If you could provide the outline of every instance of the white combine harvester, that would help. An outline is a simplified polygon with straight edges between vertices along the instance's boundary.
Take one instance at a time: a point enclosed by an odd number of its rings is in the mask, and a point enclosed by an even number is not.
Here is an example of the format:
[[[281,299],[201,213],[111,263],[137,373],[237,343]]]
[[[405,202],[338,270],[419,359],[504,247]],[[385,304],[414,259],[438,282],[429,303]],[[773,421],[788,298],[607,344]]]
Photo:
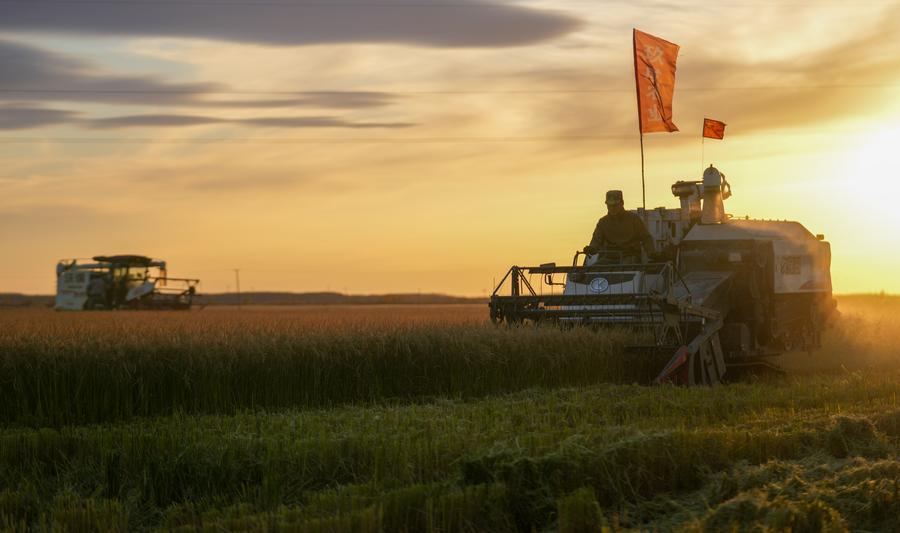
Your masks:
[[[168,278],[165,262],[138,255],[117,255],[113,256],[95,256],[88,262],[76,260],[61,260],[56,266],[57,288],[55,310],[145,309],[188,310],[192,307],[199,279]]]
[[[653,333],[654,344],[636,351],[674,354],[655,380],[685,384],[715,383],[726,377],[729,371],[770,365],[769,357],[797,349],[811,350],[820,347],[821,334],[835,311],[830,274],[831,246],[796,222],[734,219],[725,214],[723,201],[731,195],[730,186],[712,166],[704,172],[702,181],[679,181],[672,186],[672,194],[681,200],[681,208],[633,211],[645,221],[662,261],[626,265],[608,253],[593,254],[578,266],[580,252],[576,253],[572,266],[562,267],[552,263],[534,267],[512,267],[493,293],[490,303],[491,318],[497,323],[554,322],[562,324],[615,325],[640,328]]]

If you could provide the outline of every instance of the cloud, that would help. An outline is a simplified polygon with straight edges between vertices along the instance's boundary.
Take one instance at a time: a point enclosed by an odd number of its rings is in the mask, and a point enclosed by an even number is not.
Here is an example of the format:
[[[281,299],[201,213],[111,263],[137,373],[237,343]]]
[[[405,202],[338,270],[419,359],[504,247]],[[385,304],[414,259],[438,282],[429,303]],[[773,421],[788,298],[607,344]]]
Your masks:
[[[397,98],[389,93],[369,91],[321,91],[279,92],[260,98],[249,98],[260,94],[230,90],[228,86],[218,83],[175,83],[164,81],[154,76],[123,76],[109,73],[86,61],[8,40],[0,40],[0,99],[19,100],[26,97],[31,101],[99,102],[109,104],[144,105],[213,108],[268,108],[301,107],[341,109],[358,109],[384,106],[395,102]],[[229,99],[212,99],[209,97],[223,95]]]
[[[9,105],[5,106],[0,106],[0,130],[11,130],[26,129],[59,124],[70,122],[77,120],[78,114],[70,111],[36,107],[17,105]]]
[[[81,113],[66,110],[13,104],[0,106],[0,130],[15,130],[57,125],[73,125],[96,130],[131,128],[180,127],[221,124],[226,125],[230,124],[257,127],[280,128],[305,128],[394,129],[412,127],[413,123],[397,122],[357,122],[330,116],[225,118],[198,115],[176,114],[150,114],[128,115],[103,118],[84,118]]]
[[[218,124],[229,124],[278,128],[406,128],[414,125],[410,123],[370,122],[354,122],[335,117],[266,117],[233,119],[191,115],[143,114],[96,119],[79,120],[78,123],[90,129],[110,129],[136,127],[173,127]]]
[[[893,37],[900,28],[900,7],[893,7],[886,12],[880,24],[868,28],[857,37],[839,42],[817,51],[801,53],[786,58],[758,61],[746,59],[742,61],[734,58],[701,57],[689,64],[682,72],[683,86],[682,97],[698,103],[711,110],[720,110],[743,132],[802,126],[835,121],[869,112],[879,91],[879,85],[896,83],[891,74],[900,70],[900,43]]]
[[[415,3],[388,3],[381,0],[355,0],[351,3],[324,1],[290,3],[260,3],[256,5],[249,1],[239,4],[200,2],[157,2],[146,0],[114,2],[20,2],[0,4],[0,29],[12,32],[52,32],[126,37],[141,36],[157,36],[211,39],[255,44],[293,46],[298,45],[345,43],[387,43],[439,47],[505,47],[531,44],[565,35],[579,28],[582,21],[568,14],[508,4],[492,3],[481,0],[419,0]]]
[[[195,102],[199,107],[260,108],[306,107],[340,109],[353,109],[385,106],[397,101],[398,97],[390,93],[373,91],[305,91],[295,92],[285,91],[272,93],[280,98],[265,100],[223,100]],[[294,98],[284,98],[280,95],[294,95]]]
[[[396,129],[412,127],[415,123],[403,122],[353,122],[334,117],[263,117],[261,118],[243,119],[231,122],[248,125],[264,127],[285,128],[336,128],[369,129],[385,128]]]
[[[879,22],[842,39],[824,41],[815,49],[806,48],[775,56],[761,56],[743,52],[723,38],[721,47],[709,47],[698,41],[675,39],[682,47],[675,93],[675,121],[683,132],[668,137],[669,146],[695,143],[703,115],[721,119],[729,123],[727,137],[793,128],[814,131],[825,124],[872,116],[879,102],[890,108],[894,99],[884,99],[896,91],[896,74],[900,69],[900,41],[893,37],[900,31],[900,7],[895,6],[884,13]],[[610,139],[606,147],[630,147],[634,145],[637,127],[631,66],[623,62],[618,69],[552,68],[503,74],[493,84],[515,83],[547,91],[546,95],[529,102],[536,123],[540,123],[547,134],[562,137],[553,150],[563,150],[568,136],[622,136],[621,140]]]
[[[74,58],[6,40],[0,40],[0,92],[0,96],[7,98],[20,98],[25,94],[31,99],[90,101],[99,99],[95,91],[113,91],[102,96],[104,101],[129,104],[164,104],[193,102],[208,92],[222,89],[221,85],[208,83],[176,84],[164,82],[150,76],[118,76],[104,73],[91,64]],[[55,89],[63,92],[54,93]]]
[[[80,120],[79,124],[90,129],[111,129],[137,127],[170,127],[193,126],[215,124],[226,122],[225,120],[202,116],[184,115],[150,114],[144,115],[130,115],[96,119]]]

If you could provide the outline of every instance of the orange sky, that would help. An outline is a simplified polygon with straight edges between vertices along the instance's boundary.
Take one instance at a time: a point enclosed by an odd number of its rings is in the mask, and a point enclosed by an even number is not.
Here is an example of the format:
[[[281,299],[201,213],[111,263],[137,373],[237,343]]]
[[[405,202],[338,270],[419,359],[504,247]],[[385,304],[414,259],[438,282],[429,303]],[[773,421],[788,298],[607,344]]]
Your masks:
[[[233,268],[241,268],[243,289],[369,293],[426,291],[482,296],[511,264],[565,262],[588,241],[608,188],[623,188],[629,208],[640,202],[640,174],[631,50],[632,26],[682,45],[673,115],[681,133],[646,137],[648,204],[676,206],[668,187],[676,179],[699,179],[701,164],[699,133],[704,114],[729,123],[725,140],[706,142],[705,159],[726,174],[736,193],[726,206],[735,215],[800,221],[832,242],[836,292],[899,291],[900,168],[894,158],[900,144],[899,7],[894,3],[657,2],[425,0],[397,3],[374,0],[301,6],[247,1],[222,8],[203,3],[165,4],[137,1],[131,5],[83,4],[75,9],[53,0],[1,5],[0,10],[0,269],[0,292],[53,293],[57,259],[115,253],[140,253],[168,260],[172,275],[201,277],[205,292],[232,290]]]

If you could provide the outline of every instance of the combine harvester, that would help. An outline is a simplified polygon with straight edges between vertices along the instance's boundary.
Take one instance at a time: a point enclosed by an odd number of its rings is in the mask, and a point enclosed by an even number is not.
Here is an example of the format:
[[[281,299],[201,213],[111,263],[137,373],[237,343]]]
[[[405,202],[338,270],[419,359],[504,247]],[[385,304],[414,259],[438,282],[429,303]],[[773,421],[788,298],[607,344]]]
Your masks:
[[[491,319],[496,323],[544,322],[631,327],[652,334],[653,344],[628,348],[671,358],[655,379],[655,383],[714,384],[744,370],[772,368],[770,357],[797,349],[810,350],[821,347],[821,334],[835,312],[830,273],[831,250],[823,235],[814,235],[798,222],[734,219],[724,213],[724,200],[731,196],[730,186],[718,170],[711,166],[704,172],[702,181],[680,181],[671,186],[672,194],[680,199],[680,209],[633,210],[644,221],[656,245],[658,262],[625,265],[603,253],[586,256],[583,266],[578,266],[580,252],[576,252],[572,267],[551,263],[533,267],[512,267],[494,291],[489,302]]]
[[[165,262],[138,255],[118,255],[114,256],[94,256],[90,263],[77,260],[61,260],[56,267],[57,279],[56,310],[149,309],[162,310],[188,310],[192,307],[199,279],[168,278]]]

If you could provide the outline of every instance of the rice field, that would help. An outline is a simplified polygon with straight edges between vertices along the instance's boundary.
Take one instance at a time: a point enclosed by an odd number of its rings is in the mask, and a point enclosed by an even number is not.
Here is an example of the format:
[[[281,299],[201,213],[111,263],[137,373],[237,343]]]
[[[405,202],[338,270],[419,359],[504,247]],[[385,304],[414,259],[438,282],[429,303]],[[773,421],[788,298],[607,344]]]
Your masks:
[[[623,354],[626,333],[542,328],[494,328],[482,306],[273,308],[172,313],[107,313],[63,314],[40,310],[0,312],[0,530],[25,531],[900,531],[900,297],[842,297],[842,318],[819,353],[787,357],[791,374],[705,389],[642,386],[662,365]]]

